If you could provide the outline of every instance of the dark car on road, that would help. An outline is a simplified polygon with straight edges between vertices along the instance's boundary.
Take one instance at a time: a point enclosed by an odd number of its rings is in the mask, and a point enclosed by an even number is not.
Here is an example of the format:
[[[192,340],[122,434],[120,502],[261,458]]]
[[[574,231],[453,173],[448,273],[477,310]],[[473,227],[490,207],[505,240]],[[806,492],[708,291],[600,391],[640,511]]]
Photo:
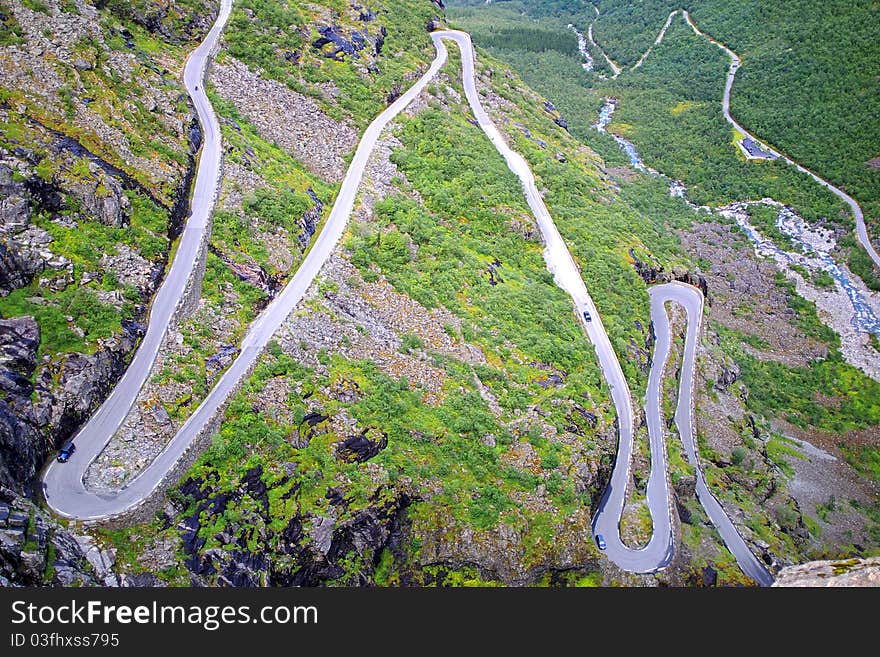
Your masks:
[[[583,310],[583,315],[586,322],[591,322],[591,316],[589,312],[585,310],[584,312]]]
[[[57,461],[61,463],[66,463],[75,451],[75,444],[71,441],[66,441],[62,446],[57,456]]]
[[[597,545],[599,549],[604,551],[606,549],[607,545],[604,538],[602,534],[597,534],[595,537]]]

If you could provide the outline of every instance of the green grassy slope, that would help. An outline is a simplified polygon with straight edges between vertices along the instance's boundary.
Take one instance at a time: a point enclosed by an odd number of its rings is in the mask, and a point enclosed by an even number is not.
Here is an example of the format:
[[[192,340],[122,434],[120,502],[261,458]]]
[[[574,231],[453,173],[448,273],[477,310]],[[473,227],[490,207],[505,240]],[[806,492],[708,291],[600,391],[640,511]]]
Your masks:
[[[602,492],[596,469],[607,467],[614,444],[613,412],[592,351],[568,300],[549,275],[518,182],[472,119],[459,84],[459,54],[453,49],[444,81],[429,85],[427,103],[414,117],[401,117],[393,134],[403,144],[390,155],[399,172],[369,217],[353,221],[341,252],[353,272],[341,279],[324,276],[295,315],[301,330],[280,336],[230,406],[213,444],[186,476],[175,498],[182,518],[197,518],[202,546],[193,551],[185,530],[154,523],[112,538],[119,543],[183,537],[175,561],[162,576],[181,583],[190,571],[213,583],[217,576],[202,568],[212,547],[266,555],[270,562],[267,583],[479,583],[494,582],[573,583],[589,573],[595,582],[595,549],[588,537],[591,502]],[[569,239],[637,395],[646,381],[648,304],[644,283],[633,268],[633,256],[683,268],[687,264],[671,236],[673,227],[686,226],[690,215],[656,181],[636,180],[620,190],[608,180],[602,160],[555,124],[543,101],[503,64],[481,56],[479,69],[494,98],[490,106],[515,147],[531,162],[561,232]],[[374,329],[370,322],[349,314],[351,294],[373,295],[382,290],[375,313],[408,308],[412,302],[445,318],[442,328],[457,350],[455,354],[411,333],[402,333],[398,352],[367,359],[353,356]],[[403,505],[407,508],[388,545],[361,549],[347,543],[347,528]],[[366,463],[351,462],[341,444],[359,432],[388,444]],[[329,514],[334,517],[334,546],[326,559],[316,556],[310,526]],[[297,355],[310,334],[309,322],[320,322],[326,346],[302,359]],[[254,472],[267,487],[268,509],[251,490]],[[205,498],[224,495],[226,508],[206,507]],[[412,374],[428,369],[439,390]],[[367,103],[351,121],[370,120]],[[272,406],[266,400],[267,390],[280,390]],[[345,78],[347,71],[335,64],[328,69]],[[486,360],[463,357],[476,348]],[[275,157],[261,146],[260,158]]]
[[[385,106],[386,99],[396,88],[405,87],[415,71],[433,57],[433,48],[425,24],[441,12],[430,2],[398,2],[386,0],[370,3],[369,8],[379,19],[364,21],[357,18],[366,8],[353,9],[354,5],[343,0],[323,3],[281,2],[274,0],[242,0],[236,3],[225,38],[229,53],[254,68],[262,69],[264,76],[283,82],[293,89],[314,97],[332,117],[352,120],[361,128]],[[379,33],[381,23],[385,30],[384,40],[379,53],[372,52],[371,44],[356,57],[346,55],[341,62],[324,56],[310,45],[320,36],[317,30],[318,26],[341,25],[346,36],[350,37],[354,31],[374,37]],[[331,83],[339,90],[338,105],[328,102],[320,88],[323,83]],[[308,25],[304,31],[290,28]]]
[[[589,536],[589,517],[614,449],[613,413],[589,343],[578,326],[569,302],[547,274],[518,184],[463,104],[454,48],[445,78],[431,85],[419,113],[399,119],[393,133],[400,143],[389,158],[398,171],[371,211],[351,224],[334,271],[326,271],[230,404],[211,446],[171,492],[172,512],[105,538],[120,548],[120,563],[132,572],[156,572],[169,583],[308,585],[550,583],[601,581],[601,562]],[[490,110],[514,147],[529,160],[553,216],[583,271],[637,400],[643,395],[648,363],[648,299],[634,259],[678,272],[697,269],[675,234],[690,227],[697,217],[658,180],[618,167],[626,161],[610,138],[589,129],[606,92],[622,97],[618,127],[637,143],[650,163],[685,179],[700,198],[713,203],[743,195],[779,194],[810,216],[837,214],[840,205],[785,169],[741,163],[711,98],[720,92],[725,65],[716,48],[697,45],[679,28],[641,73],[591,92],[596,82],[583,73],[562,3],[554,2],[526,24],[510,2],[454,14],[481,47],[478,65]],[[376,34],[376,24],[351,17],[348,4],[241,0],[231,21],[225,54],[312,98],[331,116],[361,129],[434,56],[424,24],[439,11],[427,0],[388,1],[378,8],[389,35],[378,58],[331,60],[311,47],[320,24]],[[878,389],[834,353],[816,367],[794,368],[748,360],[738,337],[725,334],[722,348],[740,358],[754,413],[788,412],[793,423],[840,431],[875,423]],[[233,213],[219,213],[214,240],[242,260],[272,267],[252,225],[284,224],[303,210],[303,186],[318,183],[295,159],[261,138],[234,108],[217,101],[226,136],[234,147],[234,162],[257,160],[256,170],[271,184],[245,200],[248,222]],[[210,300],[232,285],[245,301],[238,318],[244,326],[265,299],[210,260],[204,295]],[[382,341],[364,356],[377,330],[370,317],[415,308],[424,320],[396,333],[399,345],[391,349]],[[788,559],[799,555],[787,528],[778,528],[769,509],[749,508],[754,531]],[[717,548],[698,563],[719,569],[721,582],[741,582],[730,556]],[[826,339],[813,310],[792,293],[800,323]],[[794,404],[790,397],[818,391],[830,397],[852,395],[836,408],[815,400]],[[172,545],[160,569],[142,559],[147,548]],[[557,117],[529,87],[552,99],[569,123],[570,134],[553,121]],[[433,321],[451,343],[439,345],[416,332]],[[362,461],[347,446],[360,437],[378,450]],[[693,546],[709,534],[697,521],[684,530]],[[181,370],[198,379],[205,354],[197,353]],[[725,495],[755,497],[741,485]],[[727,475],[713,466],[713,486]],[[767,488],[776,486],[773,472],[764,472]],[[198,345],[197,325],[185,338]]]

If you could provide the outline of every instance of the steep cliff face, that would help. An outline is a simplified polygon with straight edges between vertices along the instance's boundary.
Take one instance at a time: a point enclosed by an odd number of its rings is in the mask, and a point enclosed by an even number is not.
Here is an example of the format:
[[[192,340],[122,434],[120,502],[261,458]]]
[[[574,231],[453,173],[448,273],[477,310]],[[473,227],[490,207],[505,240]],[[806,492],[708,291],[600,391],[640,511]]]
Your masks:
[[[112,554],[95,547],[88,536],[75,535],[28,500],[41,467],[62,441],[71,435],[106,396],[124,368],[143,329],[141,321],[162,274],[170,243],[185,219],[199,133],[194,114],[178,81],[185,55],[213,22],[214,3],[191,0],[157,3],[0,1],[0,346],[0,585],[117,585],[120,580],[111,572]]]
[[[21,489],[34,479],[36,473],[45,461],[50,445],[42,434],[29,397],[35,388],[31,380],[36,364],[36,354],[40,339],[39,326],[31,316],[0,321],[0,387],[5,395],[4,403],[0,404],[0,472],[0,481],[3,485]]]
[[[103,550],[96,546],[91,537],[72,533],[50,518],[29,500],[0,485],[0,586],[27,587],[50,585],[55,586],[117,586],[125,581],[111,571],[115,558],[115,550]]]
[[[216,17],[218,3],[195,0],[154,1],[146,0],[89,0],[97,9],[106,9],[111,13],[133,22],[153,34],[173,43],[188,42],[199,38],[209,29]]]

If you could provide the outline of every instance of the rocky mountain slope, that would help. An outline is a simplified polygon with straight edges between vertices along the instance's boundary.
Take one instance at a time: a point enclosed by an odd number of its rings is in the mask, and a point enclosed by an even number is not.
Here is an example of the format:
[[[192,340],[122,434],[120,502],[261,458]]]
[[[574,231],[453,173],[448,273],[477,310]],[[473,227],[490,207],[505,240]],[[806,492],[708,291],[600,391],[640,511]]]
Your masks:
[[[0,431],[4,468],[0,469],[3,484],[20,491],[28,489],[48,454],[74,431],[110,390],[136,343],[146,309],[162,273],[171,243],[188,213],[188,190],[200,132],[178,78],[186,52],[211,22],[211,8],[195,2],[164,6],[112,3],[99,7],[85,2],[21,2],[4,0],[0,68],[3,72],[0,88],[0,185],[3,189],[0,282],[4,379],[3,425]]]
[[[613,410],[591,346],[542,259],[540,239],[516,180],[476,124],[463,97],[457,48],[439,76],[386,131],[368,166],[348,232],[224,412],[211,443],[158,504],[159,513],[107,526],[69,529],[50,519],[28,497],[42,463],[106,395],[136,343],[144,316],[184,217],[198,131],[178,78],[186,54],[211,23],[214,6],[197,0],[167,3],[0,0],[3,82],[0,163],[4,247],[0,251],[0,360],[3,397],[0,409],[0,584],[273,585],[750,585],[709,524],[694,494],[694,476],[675,435],[669,437],[670,476],[675,492],[676,562],[657,576],[628,576],[603,559],[591,536],[590,517],[607,481],[617,439]],[[669,193],[668,183],[629,167],[609,138],[587,141],[553,102],[531,90],[509,66],[480,50],[477,87],[495,123],[536,172],[538,187],[581,268],[638,401],[644,392],[652,344],[646,288],[657,281],[683,279],[704,288],[709,316],[699,353],[698,439],[708,480],[748,543],[774,571],[821,552],[820,532],[869,550],[876,542],[871,489],[841,458],[834,466],[783,434],[813,439],[810,422],[862,431],[846,403],[829,397],[795,409],[787,426],[768,421],[755,411],[755,362],[800,368],[834,359],[836,345],[814,311],[736,236],[732,222],[709,220]],[[372,3],[237,0],[205,85],[221,122],[224,144],[223,178],[198,298],[170,330],[149,379],[125,423],[86,476],[92,490],[114,489],[134,476],[160,451],[233,359],[248,325],[289,279],[328,212],[361,129],[427,67],[434,54],[428,33],[445,21],[440,0],[378,0]],[[638,437],[623,535],[635,547],[651,532],[643,509],[648,443]],[[671,417],[678,366],[672,357],[663,410]],[[832,472],[840,503],[820,498],[822,472]],[[680,351],[683,324],[674,318]]]
[[[57,523],[30,500],[5,487],[0,487],[0,586],[117,586],[126,581],[113,572],[115,549],[104,549],[96,545],[94,538],[84,532],[72,532]]]
[[[851,218],[840,204],[813,182],[774,162],[749,162],[744,158],[720,109],[728,57],[678,17],[639,69],[626,69],[616,78],[586,34],[592,22],[604,41],[636,52],[632,65],[656,37],[669,13],[662,4],[598,3],[599,9],[555,1],[490,3],[452,0],[448,18],[517,71],[568,116],[571,133],[601,154],[621,195],[652,211],[661,207],[658,199],[639,199],[649,179],[666,186],[675,203],[690,203],[693,220],[676,230],[676,239],[707,290],[706,332],[700,348],[696,416],[700,454],[710,485],[743,535],[771,567],[823,557],[875,554],[878,549],[878,472],[875,467],[880,417],[874,413],[878,401],[876,323],[860,323],[846,289],[826,271],[798,265],[813,256],[790,228],[792,213],[798,213],[798,229],[824,251],[875,314],[880,305],[873,272],[866,254],[853,245]],[[690,563],[692,582],[706,581],[702,566],[715,570],[730,557],[714,549],[701,509],[694,503],[691,472],[673,444],[670,448],[671,477],[679,497],[678,511],[682,521],[680,563]],[[622,529],[637,542],[646,540],[650,528],[639,493],[647,476],[647,444],[637,440],[632,499]],[[768,47],[761,56],[780,48],[779,35],[795,28],[772,20],[765,26],[757,17],[733,32]],[[700,26],[718,27],[710,18],[754,11],[749,4],[699,3]],[[629,253],[645,281],[661,280],[668,266],[634,250]],[[747,220],[766,241],[792,256],[790,268],[767,256],[772,249],[756,246],[741,226]],[[755,97],[738,78],[733,91],[740,104]],[[731,203],[770,196],[786,205]],[[637,31],[645,37],[639,51],[623,31]],[[830,148],[824,155],[841,163],[850,155]],[[670,379],[666,416],[674,410],[674,381]],[[595,129],[600,116],[610,122],[605,132]],[[868,51],[855,46],[859,59]],[[806,93],[801,85],[790,97]],[[579,51],[577,31],[584,37]]]
[[[538,236],[512,175],[469,118],[461,93],[456,52],[448,67],[387,134],[369,166],[349,234],[229,409],[213,442],[153,522],[105,532],[104,538],[118,547],[122,570],[157,574],[154,582],[248,585],[278,584],[657,583],[657,578],[628,577],[603,562],[588,535],[591,507],[603,489],[615,442],[612,412],[592,353],[562,296],[544,269]],[[539,174],[549,204],[580,260],[635,387],[643,386],[648,364],[646,281],[687,275],[688,266],[668,237],[672,225],[689,226],[689,211],[671,206],[665,189],[655,185],[641,189],[655,207],[649,211],[610,179],[600,157],[567,135],[565,117],[498,62],[480,58],[480,89],[498,123]],[[365,96],[348,77],[352,68],[367,87],[385,60],[364,64],[350,54],[325,58],[320,37],[281,67],[285,51],[279,43],[272,59],[255,61],[235,44],[260,24],[237,22],[234,14],[211,78],[230,144],[222,204],[215,230],[234,218],[240,239],[219,249],[239,263],[237,252],[270,273],[272,253],[249,246],[273,233],[286,241],[306,224],[291,222],[277,232],[260,191],[272,184],[263,172],[304,168],[290,191],[299,194],[322,183],[332,184],[334,155],[320,134],[284,142],[288,114],[309,116],[344,141],[373,105],[354,111],[346,95]],[[191,328],[181,330],[156,379],[141,397],[140,418],[92,473],[114,486],[140,464],[125,455],[159,448],[217,372],[206,364],[215,354],[223,359],[222,324],[204,318],[239,315],[210,311],[220,299],[206,286]],[[663,583],[710,582],[741,583],[736,567],[708,534],[699,568],[687,561],[659,577]],[[377,8],[368,23],[402,26],[408,53],[422,53],[434,5],[415,2]],[[358,8],[333,15],[333,32],[352,34],[364,22]],[[254,89],[276,100],[285,112],[249,110]],[[327,16],[314,12],[299,33],[324,34]],[[392,12],[422,12],[417,21],[387,19]],[[283,208],[293,220],[310,208],[293,202]],[[643,275],[635,264],[640,259],[657,264],[653,276]],[[241,290],[256,289],[264,278],[238,279]],[[183,378],[169,365],[193,358]],[[758,527],[773,523],[758,510]],[[236,299],[228,285],[220,298]]]
[[[0,483],[13,495],[32,496],[36,475],[45,461],[104,398],[124,368],[144,327],[141,323],[163,271],[170,247],[188,213],[188,193],[201,133],[179,79],[186,54],[212,22],[213,5],[187,0],[176,3],[89,3],[81,0],[26,2],[3,0],[0,6],[0,330],[2,396],[0,414]],[[36,538],[22,534],[42,560],[86,563],[69,537],[37,509],[16,496],[14,510],[28,514],[39,531]],[[26,575],[14,574],[6,562],[3,576],[12,582],[34,584],[54,566],[30,567]],[[70,575],[54,580],[47,574],[45,580],[73,584]],[[15,537],[18,531],[10,527],[5,534]]]

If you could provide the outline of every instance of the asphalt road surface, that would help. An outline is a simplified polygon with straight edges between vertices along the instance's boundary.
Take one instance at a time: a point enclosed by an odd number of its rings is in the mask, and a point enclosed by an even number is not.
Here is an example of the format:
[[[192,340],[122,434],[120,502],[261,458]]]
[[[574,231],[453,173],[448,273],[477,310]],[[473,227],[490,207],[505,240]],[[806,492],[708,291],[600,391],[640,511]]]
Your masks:
[[[237,357],[197,409],[160,454],[141,474],[113,494],[98,494],[85,489],[83,475],[123,421],[144,382],[196,258],[200,240],[213,207],[219,169],[220,139],[216,118],[201,88],[205,65],[229,14],[230,0],[224,0],[218,20],[201,46],[190,57],[185,72],[185,83],[197,107],[205,136],[193,201],[193,213],[188,222],[172,267],[155,301],[146,337],[119,385],[76,437],[77,452],[67,464],[52,463],[45,473],[43,490],[48,505],[59,515],[85,520],[113,517],[136,506],[158,488],[167,474],[199,435],[223,409],[229,397],[248,374],[268,341],[305,293],[345,230],[368,159],[386,125],[420,93],[448,59],[444,40],[454,40],[461,49],[465,93],[479,125],[520,180],[545,242],[544,257],[556,283],[572,297],[582,324],[593,344],[618,414],[619,446],[614,476],[594,520],[594,531],[606,534],[608,557],[629,571],[655,572],[669,563],[674,552],[666,462],[659,412],[659,397],[650,403],[652,470],[648,485],[648,499],[655,530],[647,547],[636,551],[621,544],[618,529],[632,453],[633,417],[630,392],[618,360],[587,288],[535,185],[535,179],[525,159],[510,148],[481,105],[474,78],[474,53],[467,33],[442,30],[431,35],[438,53],[427,72],[369,125],[359,143],[328,220],[293,278],[251,325]],[[670,285],[652,289],[652,315],[669,298],[693,304],[693,287]],[[743,563],[751,554],[719,506],[717,516],[721,535],[725,536],[724,519],[732,531],[731,544],[740,539]],[[679,409],[686,408],[689,428],[692,376],[683,378]],[[693,368],[697,320],[689,323],[690,364]],[[665,357],[651,372],[654,389],[658,391]],[[700,500],[714,501],[707,488]],[[697,290],[699,301],[697,319],[701,316],[702,299]],[[654,318],[661,335],[664,329],[658,318]],[[584,310],[591,314],[591,321],[584,320]]]
[[[174,313],[184,293],[198,257],[204,233],[209,228],[220,177],[221,149],[220,126],[204,91],[203,81],[205,69],[231,11],[232,0],[222,0],[217,19],[203,42],[191,53],[184,70],[184,83],[196,109],[202,128],[202,146],[191,205],[192,211],[186,223],[170,268],[156,295],[150,310],[146,332],[130,364],[112,392],[75,436],[76,452],[66,465],[52,461],[43,476],[43,493],[50,508],[62,515],[77,518],[96,518],[111,514],[118,507],[111,500],[86,492],[82,479],[87,467],[101,452],[127,416],[149,374]],[[134,488],[135,494],[149,493],[139,482]],[[134,499],[129,492],[124,499]]]
[[[633,444],[633,416],[630,390],[597,309],[588,292],[580,272],[549,213],[536,187],[534,176],[524,158],[510,148],[482,107],[474,80],[474,56],[469,36],[461,32],[442,32],[434,39],[440,48],[439,38],[450,38],[457,42],[462,51],[463,79],[467,98],[479,125],[505,159],[509,168],[519,177],[529,205],[541,231],[545,246],[543,254],[549,271],[554,275],[555,282],[572,297],[580,321],[592,342],[617,412],[619,439],[613,479],[594,518],[594,532],[603,533],[607,543],[606,555],[624,569],[637,572],[652,572],[667,566],[673,555],[673,545],[666,479],[665,450],[652,448],[652,456],[657,455],[658,462],[654,463],[648,485],[648,499],[655,530],[646,549],[634,550],[626,547],[620,539],[618,527],[625,500],[625,485],[620,484],[628,480]],[[589,313],[592,321],[585,321],[584,310]]]
[[[660,413],[660,385],[668,351],[669,329],[665,308],[666,301],[675,301],[687,308],[689,320],[679,404],[676,421],[683,435],[691,438],[684,441],[699,473],[699,464],[694,448],[691,418],[694,362],[702,310],[702,293],[692,286],[676,283],[651,288],[652,319],[666,337],[666,350],[660,359],[656,358],[650,374],[654,395],[647,400],[652,461],[646,496],[654,527],[652,537],[643,549],[631,549],[622,543],[619,532],[619,523],[623,511],[633,445],[633,416],[630,390],[597,310],[586,288],[579,270],[555,225],[536,187],[533,173],[524,158],[510,148],[482,107],[475,83],[473,50],[469,36],[463,32],[445,31],[433,34],[438,51],[444,48],[442,39],[455,40],[462,52],[463,78],[466,96],[479,125],[505,159],[508,166],[520,179],[528,203],[537,221],[545,243],[543,255],[556,283],[570,295],[577,309],[578,317],[592,341],[617,411],[619,436],[618,449],[614,472],[593,521],[594,533],[602,533],[606,540],[606,555],[623,569],[634,572],[653,572],[668,566],[674,554],[668,470]],[[748,548],[718,503],[708,490],[700,473],[698,481],[698,494],[717,529],[746,572],[762,585],[772,583],[772,579]],[[585,320],[584,311],[589,313],[591,320]]]
[[[205,42],[190,56],[185,73],[186,87],[195,100],[206,136],[193,201],[193,214],[188,223],[168,279],[157,297],[144,344],[151,338],[148,348],[142,345],[118,386],[74,439],[78,450],[66,464],[52,463],[43,477],[43,493],[49,508],[63,516],[85,520],[93,520],[115,516],[135,507],[159,487],[165,477],[198,436],[223,409],[229,397],[251,370],[257,358],[277,329],[301,299],[345,230],[368,159],[384,127],[417,96],[445,63],[447,54],[441,43],[429,69],[415,84],[386,109],[369,125],[360,141],[327,221],[301,265],[290,281],[252,324],[243,340],[240,353],[206,397],[154,461],[123,488],[110,494],[96,493],[86,489],[83,479],[85,472],[119,427],[134,402],[155,358],[161,340],[197,255],[200,232],[205,230],[213,204],[219,160],[219,127],[211,107],[201,90],[205,63],[228,15],[231,0],[224,0],[221,15]],[[168,284],[179,261],[184,281]],[[198,232],[192,244],[186,241],[186,231]]]
[[[689,461],[696,468],[696,493],[710,520],[744,572],[762,586],[768,586],[773,583],[773,578],[758,558],[752,553],[719,503],[707,486],[697,454],[693,416],[693,392],[696,352],[703,310],[703,294],[696,288],[682,283],[674,282],[651,287],[648,292],[651,300],[651,316],[655,337],[655,342],[646,400],[646,415],[651,443],[652,461],[652,478],[655,472],[653,458],[655,451],[662,451],[663,473],[666,467],[665,459],[666,451],[663,441],[663,424],[660,411],[662,407],[662,374],[669,356],[671,336],[666,306],[668,302],[677,303],[686,310],[687,329],[682,360],[678,399],[674,420]]]

